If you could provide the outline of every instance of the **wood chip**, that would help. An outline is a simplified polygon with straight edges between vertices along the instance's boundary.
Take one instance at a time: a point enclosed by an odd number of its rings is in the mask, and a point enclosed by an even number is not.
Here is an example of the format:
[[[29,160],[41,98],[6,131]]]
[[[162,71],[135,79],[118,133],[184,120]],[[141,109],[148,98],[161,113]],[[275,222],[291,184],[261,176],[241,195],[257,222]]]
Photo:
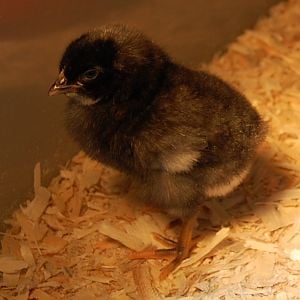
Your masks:
[[[46,188],[40,187],[39,188],[36,192],[35,197],[26,208],[27,209],[23,209],[24,214],[29,218],[34,221],[37,221],[41,216],[46,209],[49,203],[50,197],[50,193]]]
[[[39,190],[42,185],[41,184],[41,164],[39,163],[37,163],[34,168],[34,190],[35,194],[37,194]]]
[[[28,299],[44,300],[54,300],[57,298],[53,297],[44,291],[40,289],[36,289],[30,294],[30,298]]]
[[[104,221],[99,224],[98,230],[103,234],[119,242],[130,249],[137,251],[142,251],[145,247],[144,243],[136,238],[136,237],[132,236],[125,232],[119,229],[113,225],[107,222]]]
[[[17,287],[20,277],[20,272],[15,272],[17,273],[3,273],[3,285],[6,287]]]
[[[42,240],[46,233],[47,233],[48,229],[45,225],[35,222],[29,219],[26,215],[21,212],[18,212],[16,216],[17,220],[26,236],[27,236],[28,240],[36,242]]]
[[[272,243],[268,243],[261,241],[250,239],[249,239],[245,241],[245,247],[253,249],[267,252],[274,253],[278,252],[278,247],[276,244]]]
[[[18,258],[9,256],[0,256],[0,272],[9,273],[15,273],[20,270],[25,269],[28,267],[28,263]]]
[[[208,254],[218,245],[225,239],[229,236],[230,229],[228,228],[222,228],[222,229],[218,231],[215,235],[207,238],[203,241],[200,241],[197,245],[195,252],[191,257],[186,259],[181,266],[183,268],[187,267],[193,264],[197,263],[202,259]]]
[[[45,250],[46,253],[51,254],[59,253],[67,244],[67,241],[60,237],[52,235],[47,235],[43,240],[40,247]]]
[[[155,288],[152,285],[152,280],[151,275],[149,271],[149,269],[146,264],[139,264],[133,271],[133,275],[134,279],[140,299],[149,300],[157,300],[162,299]]]
[[[82,278],[90,281],[95,282],[106,284],[109,284],[110,283],[112,279],[109,278],[104,276],[82,276]]]
[[[29,266],[34,266],[35,264],[35,260],[31,249],[27,243],[21,243],[20,247],[20,251],[21,255],[24,260],[28,265]]]

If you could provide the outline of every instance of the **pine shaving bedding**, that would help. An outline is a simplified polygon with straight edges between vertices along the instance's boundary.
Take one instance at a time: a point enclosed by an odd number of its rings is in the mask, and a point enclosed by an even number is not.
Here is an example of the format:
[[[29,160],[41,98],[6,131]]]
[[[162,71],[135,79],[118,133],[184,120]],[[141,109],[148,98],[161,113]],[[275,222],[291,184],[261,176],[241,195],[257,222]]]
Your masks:
[[[300,299],[300,123],[299,119],[300,111],[300,0],[292,0],[278,5],[271,10],[270,17],[259,22],[254,30],[250,30],[238,38],[221,57],[216,57],[208,67],[209,71],[219,75],[244,93],[269,123],[270,128],[266,144],[260,150],[251,175],[239,189],[228,197],[203,203],[196,232],[199,240],[190,257],[184,261],[180,267],[164,281],[159,280],[160,269],[166,264],[168,259],[143,261],[131,259],[138,250],[169,247],[177,237],[179,228],[169,226],[171,219],[161,212],[129,200],[130,183],[125,176],[91,160],[82,153],[76,155],[52,182],[48,188],[41,186],[41,172],[39,164],[35,167],[34,176],[35,198],[19,209],[9,221],[11,228],[3,234],[0,258],[0,299],[36,299],[40,300],[69,299],[81,300],[106,299],[124,300],[135,299],[229,299]]]

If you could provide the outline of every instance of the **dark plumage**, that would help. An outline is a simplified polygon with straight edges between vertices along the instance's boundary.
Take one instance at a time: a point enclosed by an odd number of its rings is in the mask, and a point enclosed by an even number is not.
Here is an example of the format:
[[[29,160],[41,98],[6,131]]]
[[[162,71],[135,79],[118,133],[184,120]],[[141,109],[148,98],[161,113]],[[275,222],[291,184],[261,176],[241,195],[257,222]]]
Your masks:
[[[187,215],[204,198],[224,196],[236,188],[248,174],[256,149],[264,138],[265,126],[259,115],[245,97],[216,76],[200,71],[194,71],[176,63],[158,46],[137,31],[121,25],[110,25],[82,35],[68,46],[62,58],[59,69],[60,73],[59,78],[51,88],[49,94],[65,93],[69,98],[65,115],[67,129],[75,140],[90,157],[120,170],[130,175],[141,199],[179,216]]]

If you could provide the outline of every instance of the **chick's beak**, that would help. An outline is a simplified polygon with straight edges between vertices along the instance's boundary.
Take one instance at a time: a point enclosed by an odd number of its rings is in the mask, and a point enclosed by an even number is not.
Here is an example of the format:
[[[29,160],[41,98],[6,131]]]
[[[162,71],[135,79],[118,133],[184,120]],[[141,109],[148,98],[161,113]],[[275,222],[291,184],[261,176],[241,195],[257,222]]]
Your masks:
[[[67,80],[64,75],[64,71],[62,70],[59,74],[58,78],[57,79],[51,86],[48,92],[48,95],[51,96],[62,94],[73,93],[78,93],[81,88],[82,87],[78,84],[68,84]]]

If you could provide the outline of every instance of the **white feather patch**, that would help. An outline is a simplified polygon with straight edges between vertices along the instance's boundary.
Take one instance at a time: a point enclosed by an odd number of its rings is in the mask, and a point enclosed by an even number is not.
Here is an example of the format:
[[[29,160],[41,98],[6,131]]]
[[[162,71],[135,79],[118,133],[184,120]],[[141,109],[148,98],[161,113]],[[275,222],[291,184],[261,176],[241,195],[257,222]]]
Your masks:
[[[207,188],[205,191],[206,196],[211,197],[215,197],[224,196],[228,194],[238,187],[246,177],[250,171],[250,167],[247,167],[237,175],[234,176],[230,178],[227,182],[223,183],[217,184],[215,186]]]
[[[167,155],[163,157],[162,161],[162,165],[164,169],[168,172],[172,173],[176,173],[185,172],[191,170],[193,167],[197,162],[200,157],[200,153],[196,151],[192,151],[186,152],[182,151],[178,151]]]

